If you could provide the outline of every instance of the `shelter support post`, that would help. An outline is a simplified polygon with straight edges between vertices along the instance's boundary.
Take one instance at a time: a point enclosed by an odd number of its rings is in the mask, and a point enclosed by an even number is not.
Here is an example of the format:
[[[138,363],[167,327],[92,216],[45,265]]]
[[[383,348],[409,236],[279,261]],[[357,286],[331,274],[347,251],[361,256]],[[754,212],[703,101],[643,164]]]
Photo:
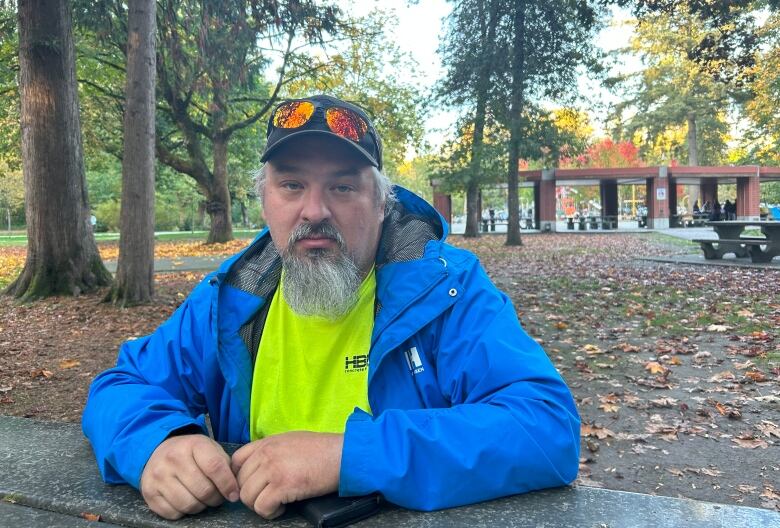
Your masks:
[[[669,182],[667,167],[663,166],[659,168],[658,175],[650,178],[646,178],[646,189],[648,216],[648,227],[655,229],[664,229],[669,228],[670,218],[668,194]]]
[[[540,224],[540,201],[541,203],[540,194],[540,182],[534,182],[533,191],[533,201],[534,205],[533,210],[533,228],[539,228]]]
[[[602,207],[601,211],[602,225],[612,225],[613,220],[615,222],[614,227],[618,227],[616,224],[619,212],[618,185],[617,181],[611,180],[600,181],[600,196]]]
[[[744,221],[755,221],[760,219],[760,188],[759,175],[748,177],[741,177],[737,178],[737,197],[736,201],[737,209],[737,220]]]
[[[556,232],[556,217],[555,170],[543,170],[539,184],[538,200],[535,205],[535,209],[538,213],[538,223],[539,229],[543,232]]]
[[[452,224],[452,206],[451,195],[441,192],[440,187],[440,182],[437,180],[432,180],[431,183],[433,190],[433,203],[434,207],[444,218],[448,224]]]

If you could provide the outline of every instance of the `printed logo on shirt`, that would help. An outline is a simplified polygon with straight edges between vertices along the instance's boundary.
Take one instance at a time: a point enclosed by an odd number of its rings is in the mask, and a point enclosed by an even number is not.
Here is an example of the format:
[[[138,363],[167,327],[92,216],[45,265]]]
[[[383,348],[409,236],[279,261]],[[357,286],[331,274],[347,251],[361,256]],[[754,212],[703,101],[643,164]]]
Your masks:
[[[417,374],[423,372],[424,370],[419,354],[416,347],[413,347],[406,351],[405,352],[405,356],[409,369],[412,374]]]
[[[350,357],[348,356],[345,357],[345,373],[365,371],[368,367],[368,355],[355,355]]]

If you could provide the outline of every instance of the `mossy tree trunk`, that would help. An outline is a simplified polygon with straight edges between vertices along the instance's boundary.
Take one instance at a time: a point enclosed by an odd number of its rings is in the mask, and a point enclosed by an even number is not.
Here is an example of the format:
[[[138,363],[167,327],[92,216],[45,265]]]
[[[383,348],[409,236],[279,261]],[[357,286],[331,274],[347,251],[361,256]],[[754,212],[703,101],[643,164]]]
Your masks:
[[[72,34],[70,6],[66,0],[19,0],[18,7],[22,148],[28,239],[27,259],[21,274],[5,291],[26,301],[56,295],[75,295],[110,283],[111,275],[102,264],[92,232],[84,168]]]

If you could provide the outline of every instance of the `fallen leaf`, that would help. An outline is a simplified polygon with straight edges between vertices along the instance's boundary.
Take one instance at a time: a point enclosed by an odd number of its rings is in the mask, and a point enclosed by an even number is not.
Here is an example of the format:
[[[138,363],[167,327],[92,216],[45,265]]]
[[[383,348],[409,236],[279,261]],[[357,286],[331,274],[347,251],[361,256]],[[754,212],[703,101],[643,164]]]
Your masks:
[[[595,345],[589,344],[585,344],[581,349],[581,351],[586,352],[584,353],[591,355],[602,354],[605,352],[597,346]]]
[[[655,407],[665,408],[669,408],[673,406],[679,401],[674,398],[666,397],[650,400],[651,405]]]
[[[708,476],[716,477],[721,476],[722,472],[718,470],[705,468],[701,468],[700,472]]]
[[[715,375],[711,377],[708,381],[712,383],[714,382],[727,381],[735,380],[736,376],[730,371],[725,371]]]
[[[59,364],[59,368],[65,370],[63,369],[68,369],[76,367],[80,365],[80,361],[79,360],[71,359],[63,359]]]
[[[625,353],[636,353],[640,352],[640,348],[638,346],[627,343],[620,343],[611,348],[614,350],[619,350]]]
[[[743,448],[753,449],[758,448],[764,449],[768,447],[768,443],[762,439],[750,438],[733,438],[732,441],[738,445]]]
[[[660,374],[666,371],[668,369],[657,362],[651,362],[653,361],[645,363],[644,368],[652,374]]]
[[[709,332],[725,332],[729,330],[730,328],[729,326],[717,324],[711,324],[705,329]]]
[[[675,365],[680,365],[682,364],[682,360],[677,356],[673,356],[669,361],[670,364]]]
[[[44,369],[35,369],[30,373],[30,377],[33,378],[43,377],[44,378],[49,378],[54,375],[53,374],[52,372]]]
[[[745,373],[745,376],[753,381],[758,383],[767,381],[768,379],[766,375],[762,372],[758,371],[750,371]]]
[[[101,521],[101,517],[99,514],[95,514],[84,512],[83,512],[79,515],[83,518],[88,521],[99,522]]]
[[[769,437],[774,436],[780,440],[780,426],[768,420],[762,420],[762,423],[755,426],[762,432],[763,435]]]
[[[555,328],[559,330],[563,330],[567,329],[569,325],[566,323],[562,321],[557,321],[554,325]]]
[[[586,436],[595,437],[601,440],[605,439],[609,437],[615,437],[614,433],[610,430],[606,428],[595,425],[585,424],[583,423],[581,426],[581,436]]]
[[[665,470],[673,475],[680,477],[684,476],[684,472],[682,470],[675,468],[668,468]]]
[[[618,412],[619,408],[619,406],[615,404],[608,403],[604,403],[604,404],[599,405],[599,408],[603,410],[607,413],[614,413]]]

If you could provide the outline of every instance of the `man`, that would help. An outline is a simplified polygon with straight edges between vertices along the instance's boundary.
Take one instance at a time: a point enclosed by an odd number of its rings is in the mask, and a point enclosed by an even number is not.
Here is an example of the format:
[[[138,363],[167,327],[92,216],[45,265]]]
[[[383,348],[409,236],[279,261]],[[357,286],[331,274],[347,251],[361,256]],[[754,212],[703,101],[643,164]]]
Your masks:
[[[336,491],[345,496],[378,492],[400,506],[426,510],[455,506],[567,483],[575,478],[578,466],[579,420],[570,392],[538,344],[522,332],[510,300],[493,286],[473,255],[445,243],[447,224],[424,200],[399,187],[392,188],[382,174],[381,142],[368,116],[358,107],[325,95],[282,103],[271,116],[258,186],[267,227],[251,245],[204,279],[174,314],[151,335],[123,344],[116,367],[99,375],[93,383],[83,418],[83,430],[91,442],[104,480],[138,487],[151,510],[171,520],[237,499],[264,517],[275,518],[291,502]],[[207,436],[207,413],[216,441],[246,444],[230,458],[217,442]]]

